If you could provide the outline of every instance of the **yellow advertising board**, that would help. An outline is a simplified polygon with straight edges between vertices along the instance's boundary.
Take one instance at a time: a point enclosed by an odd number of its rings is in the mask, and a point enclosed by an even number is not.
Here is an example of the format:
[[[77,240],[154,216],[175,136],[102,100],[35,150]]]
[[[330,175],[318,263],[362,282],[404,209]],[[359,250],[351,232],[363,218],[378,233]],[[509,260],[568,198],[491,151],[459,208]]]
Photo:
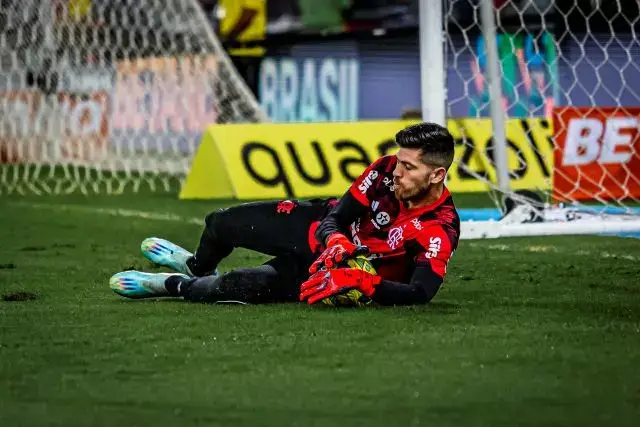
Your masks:
[[[180,195],[182,199],[203,198],[225,198],[234,197],[241,200],[340,196],[366,167],[380,156],[395,153],[394,135],[413,121],[373,121],[352,123],[211,125],[206,130]],[[513,189],[536,188],[548,188],[552,167],[552,130],[545,120],[533,119],[511,119],[507,124],[508,155]],[[491,122],[487,119],[457,119],[448,121],[448,127],[456,140],[455,155],[456,161],[449,171],[447,184],[452,192],[474,192],[487,190],[487,183],[478,177],[484,177],[495,182],[495,170],[492,164]]]

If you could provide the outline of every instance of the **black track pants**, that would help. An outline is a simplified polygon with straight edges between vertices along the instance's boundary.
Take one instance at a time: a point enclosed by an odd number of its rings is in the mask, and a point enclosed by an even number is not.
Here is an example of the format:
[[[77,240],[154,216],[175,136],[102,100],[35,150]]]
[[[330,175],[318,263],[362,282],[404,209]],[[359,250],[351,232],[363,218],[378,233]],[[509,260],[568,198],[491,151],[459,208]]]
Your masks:
[[[187,264],[192,272],[199,277],[185,282],[183,295],[191,301],[212,302],[224,300],[236,300],[254,303],[260,303],[298,300],[300,283],[308,278],[308,268],[315,258],[309,246],[309,227],[324,215],[329,206],[326,200],[316,201],[256,202],[243,204],[214,212],[206,217],[206,225],[193,258],[188,260]],[[274,256],[272,260],[257,268],[241,268],[215,278],[211,275],[220,261],[231,253],[234,248],[243,248]]]

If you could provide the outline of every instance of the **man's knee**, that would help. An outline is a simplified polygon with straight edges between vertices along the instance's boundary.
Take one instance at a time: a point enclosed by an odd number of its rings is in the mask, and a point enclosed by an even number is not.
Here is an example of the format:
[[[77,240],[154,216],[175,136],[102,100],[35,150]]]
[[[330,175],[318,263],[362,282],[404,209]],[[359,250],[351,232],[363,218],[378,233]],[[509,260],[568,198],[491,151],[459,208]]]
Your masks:
[[[215,234],[218,230],[224,229],[229,217],[229,208],[221,208],[207,215],[205,218],[206,229]]]

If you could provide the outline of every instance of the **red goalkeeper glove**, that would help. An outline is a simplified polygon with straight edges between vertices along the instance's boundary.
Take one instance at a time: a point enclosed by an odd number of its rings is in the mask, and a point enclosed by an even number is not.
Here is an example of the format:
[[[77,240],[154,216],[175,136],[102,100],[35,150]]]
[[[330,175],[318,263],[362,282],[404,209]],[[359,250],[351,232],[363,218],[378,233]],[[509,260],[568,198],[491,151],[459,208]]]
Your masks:
[[[328,237],[326,244],[327,248],[316,260],[309,268],[309,273],[313,274],[315,273],[324,267],[328,269],[333,268],[342,262],[357,255],[363,255],[368,253],[369,249],[365,246],[357,246],[353,243],[345,236],[339,233],[334,233]]]
[[[381,276],[373,275],[362,270],[349,268],[340,268],[327,271],[321,271],[313,275],[305,282],[301,286],[300,301],[306,301],[311,304],[329,297],[347,292],[352,289],[356,289],[366,296],[371,297],[375,291],[375,287],[381,282]]]

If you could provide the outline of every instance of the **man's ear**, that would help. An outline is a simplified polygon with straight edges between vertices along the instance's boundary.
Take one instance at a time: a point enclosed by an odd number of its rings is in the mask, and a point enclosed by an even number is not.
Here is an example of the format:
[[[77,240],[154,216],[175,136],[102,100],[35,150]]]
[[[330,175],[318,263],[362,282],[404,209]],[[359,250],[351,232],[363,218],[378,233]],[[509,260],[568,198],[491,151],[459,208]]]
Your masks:
[[[447,172],[445,168],[441,167],[435,169],[432,173],[432,178],[431,183],[434,184],[438,184],[444,182],[446,175]]]

